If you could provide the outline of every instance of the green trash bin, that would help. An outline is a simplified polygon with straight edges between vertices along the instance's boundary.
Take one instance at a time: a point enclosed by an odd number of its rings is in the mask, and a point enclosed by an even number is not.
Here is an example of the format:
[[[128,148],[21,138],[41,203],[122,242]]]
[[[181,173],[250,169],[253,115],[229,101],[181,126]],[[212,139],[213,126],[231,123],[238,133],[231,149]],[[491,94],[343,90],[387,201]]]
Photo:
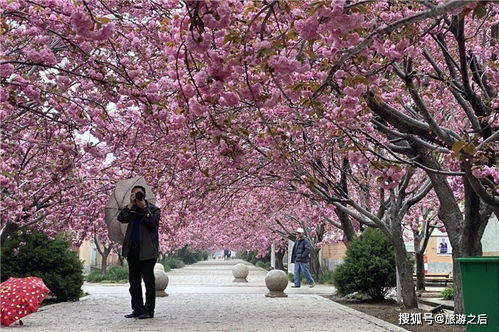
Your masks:
[[[477,257],[468,257],[456,258],[460,265],[464,306],[465,312],[468,322],[472,316],[486,315],[488,324],[486,325],[480,325],[466,324],[467,332],[477,331],[482,332],[488,331],[495,332],[499,332],[499,256],[481,256]]]

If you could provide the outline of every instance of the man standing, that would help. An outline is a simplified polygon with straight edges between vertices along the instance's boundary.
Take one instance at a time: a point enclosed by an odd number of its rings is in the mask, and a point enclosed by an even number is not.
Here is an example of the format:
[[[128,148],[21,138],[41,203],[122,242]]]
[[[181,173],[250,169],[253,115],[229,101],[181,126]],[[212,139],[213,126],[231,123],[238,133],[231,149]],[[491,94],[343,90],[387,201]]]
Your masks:
[[[160,217],[160,209],[145,199],[146,191],[144,187],[140,186],[134,186],[132,190],[129,204],[121,211],[117,218],[119,222],[128,224],[127,230],[124,238],[122,255],[127,258],[129,269],[129,278],[131,299],[132,313],[124,316],[127,318],[132,318],[137,317],[141,319],[153,318],[155,306],[155,285],[154,268],[159,252],[158,230]],[[145,306],[143,300],[141,282],[143,278],[146,289],[146,297]]]
[[[301,288],[301,272],[303,271],[305,277],[309,283],[309,287],[312,288],[315,286],[315,282],[309,271],[308,265],[310,258],[310,251],[311,245],[308,239],[304,235],[304,230],[301,228],[296,229],[297,237],[293,247],[291,258],[291,263],[294,263],[294,285],[292,288]]]

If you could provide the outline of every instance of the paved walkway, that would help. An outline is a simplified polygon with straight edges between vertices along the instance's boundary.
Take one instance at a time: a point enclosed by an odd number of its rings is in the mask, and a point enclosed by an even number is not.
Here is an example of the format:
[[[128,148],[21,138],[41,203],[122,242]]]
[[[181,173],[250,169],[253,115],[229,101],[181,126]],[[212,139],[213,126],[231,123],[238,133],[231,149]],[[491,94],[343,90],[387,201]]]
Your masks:
[[[332,286],[317,285],[313,290],[304,285],[299,289],[286,288],[287,298],[267,298],[263,295],[268,291],[264,281],[266,271],[247,263],[250,271],[247,283],[233,283],[231,269],[240,260],[218,261],[209,260],[168,272],[169,284],[166,290],[168,297],[157,298],[155,318],[146,320],[126,319],[122,316],[131,312],[128,285],[85,284],[83,289],[91,295],[81,298],[79,302],[61,303],[42,307],[39,312],[23,318],[24,326],[15,325],[5,329],[15,331],[179,331],[338,331],[407,331],[401,328],[360,312],[338,304],[321,296],[331,294],[334,290]]]

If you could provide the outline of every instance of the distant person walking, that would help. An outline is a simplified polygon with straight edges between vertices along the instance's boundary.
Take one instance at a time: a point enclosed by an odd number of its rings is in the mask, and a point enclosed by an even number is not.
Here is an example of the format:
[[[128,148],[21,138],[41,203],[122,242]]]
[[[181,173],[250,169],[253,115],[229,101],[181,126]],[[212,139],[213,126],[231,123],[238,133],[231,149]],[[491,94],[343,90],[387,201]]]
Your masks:
[[[294,285],[292,288],[301,288],[301,272],[303,272],[309,284],[309,287],[312,288],[315,286],[315,282],[309,270],[308,265],[310,258],[310,254],[311,244],[308,238],[304,236],[304,232],[303,228],[299,228],[296,230],[297,236],[293,248],[291,258],[291,263],[294,263]]]

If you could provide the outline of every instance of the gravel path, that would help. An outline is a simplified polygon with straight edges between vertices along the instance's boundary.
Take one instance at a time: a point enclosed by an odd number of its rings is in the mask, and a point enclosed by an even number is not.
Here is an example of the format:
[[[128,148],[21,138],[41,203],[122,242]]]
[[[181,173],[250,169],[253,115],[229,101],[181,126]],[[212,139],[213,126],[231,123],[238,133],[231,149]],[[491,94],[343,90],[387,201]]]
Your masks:
[[[156,309],[155,318],[146,320],[126,319],[122,315],[131,312],[128,285],[84,284],[84,290],[90,294],[76,302],[61,303],[42,307],[39,312],[23,318],[24,326],[14,325],[5,329],[15,331],[202,331],[352,331],[407,331],[401,328],[360,312],[338,304],[321,296],[331,294],[334,290],[332,286],[317,285],[313,290],[304,285],[299,289],[286,288],[287,298],[267,298],[263,295],[268,291],[264,281],[266,271],[247,263],[250,270],[247,283],[232,283],[232,266],[243,261],[236,260],[226,261],[210,260],[168,272],[169,284],[166,290],[169,296],[156,299]]]

